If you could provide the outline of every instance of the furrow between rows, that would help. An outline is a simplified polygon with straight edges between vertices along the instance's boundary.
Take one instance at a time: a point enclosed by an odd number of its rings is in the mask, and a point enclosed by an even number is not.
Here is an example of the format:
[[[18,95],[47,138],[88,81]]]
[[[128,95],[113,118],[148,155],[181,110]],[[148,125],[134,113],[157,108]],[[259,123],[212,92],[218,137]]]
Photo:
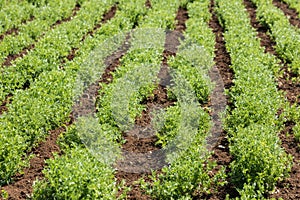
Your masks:
[[[223,87],[216,95],[217,102],[222,106],[224,100],[229,109],[232,109],[233,104],[230,101],[229,96],[225,95],[224,89],[229,90],[234,85],[233,81],[234,77],[234,72],[230,67],[231,63],[231,59],[229,54],[227,50],[226,51],[224,36],[223,37],[224,30],[220,23],[217,15],[215,9],[215,1],[211,0],[209,9],[212,17],[209,22],[209,26],[213,31],[215,35],[215,54],[214,59],[215,65],[218,70],[218,76],[221,76],[216,80],[220,82],[220,78],[223,82]],[[235,189],[228,176],[230,171],[229,166],[232,161],[232,158],[229,151],[229,145],[227,132],[223,128],[222,124],[218,131],[222,131],[218,138],[217,145],[213,148],[213,152],[212,159],[216,161],[218,165],[217,169],[224,167],[226,168],[227,180],[227,184],[219,188],[216,188],[212,194],[207,195],[206,199],[225,199],[228,193],[232,198],[238,195]]]

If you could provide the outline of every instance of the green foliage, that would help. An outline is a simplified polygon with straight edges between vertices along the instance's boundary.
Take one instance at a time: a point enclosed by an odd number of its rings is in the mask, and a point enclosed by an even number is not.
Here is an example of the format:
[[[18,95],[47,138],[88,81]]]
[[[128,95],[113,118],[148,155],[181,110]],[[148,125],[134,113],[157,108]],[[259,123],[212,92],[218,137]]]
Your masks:
[[[156,116],[155,114],[154,117],[153,122],[155,130],[159,130],[160,131],[155,134],[158,138],[157,144],[162,145],[162,148],[166,146],[168,141],[171,141],[177,134],[179,130],[180,114],[180,108],[177,106],[173,106],[168,108],[167,108],[165,113],[158,112]]]
[[[246,200],[258,200],[256,199],[262,200],[266,199],[263,194],[262,192],[261,194],[261,190],[257,190],[257,187],[255,181],[252,185],[250,184],[245,184],[243,185],[243,189],[240,189],[239,192],[241,196],[238,198],[235,199]]]
[[[295,136],[296,141],[300,142],[300,128],[299,124],[300,118],[299,106],[296,104],[291,105],[287,104],[283,111],[285,111],[281,114],[285,117],[285,120],[289,122],[294,122],[295,124],[292,131],[293,131],[293,135]]]
[[[177,1],[170,0],[160,1],[156,0],[152,0],[151,3],[152,8],[151,9],[148,14],[144,18],[144,19],[139,25],[140,28],[162,28],[170,30],[173,30],[175,26],[175,22],[176,12],[180,4],[180,1],[176,0]]]
[[[9,196],[8,192],[3,189],[1,191],[1,196],[4,200],[9,198]]]
[[[225,121],[225,128],[231,137],[230,140],[230,152],[235,160],[230,164],[231,172],[231,178],[237,187],[242,199],[261,199],[268,191],[272,191],[277,181],[281,180],[288,175],[291,165],[291,159],[285,152],[280,145],[279,139],[277,135],[283,123],[283,119],[276,117],[279,109],[284,105],[281,93],[277,91],[274,75],[279,72],[279,66],[274,56],[265,54],[263,49],[260,45],[260,41],[257,39],[255,30],[251,27],[248,15],[244,8],[242,0],[236,0],[226,1],[216,0],[217,11],[220,18],[226,31],[224,35],[226,43],[226,48],[230,53],[232,65],[235,75],[234,86],[230,89],[229,93],[231,100],[234,104],[233,109]]]
[[[88,31],[92,30],[95,25],[104,12],[110,8],[113,3],[113,0],[102,2],[95,0],[85,2],[74,18],[70,21],[62,24],[51,30],[35,44],[35,48],[29,52],[27,56],[22,59],[17,59],[10,68],[5,68],[2,73],[2,77],[0,80],[1,85],[0,88],[0,101],[5,99],[8,94],[14,94],[17,89],[23,89],[26,84],[29,85],[33,83],[42,72],[55,70],[59,70],[59,66],[63,62],[67,62],[66,56],[68,55],[72,48],[79,48],[81,45],[81,39]],[[55,14],[53,19],[51,8],[50,10],[44,9],[49,14],[41,12],[41,15],[51,16],[48,26],[43,22],[43,16],[42,18],[41,26],[36,24],[35,20],[30,23],[34,27],[29,27],[25,26],[24,38],[31,40],[26,44],[31,44],[36,36],[42,33],[49,28],[51,21],[60,19],[59,16],[68,15],[64,12],[68,9],[72,12],[71,10],[76,2],[69,0],[69,4],[58,3],[53,5],[59,5],[62,7],[54,7],[54,11],[56,8],[62,12]],[[6,45],[2,46],[5,55],[9,53],[7,50],[11,51],[13,48],[9,45],[10,49]],[[30,38],[27,34],[31,34],[34,39]],[[22,33],[19,37],[22,37]],[[21,49],[25,46],[24,46],[19,48]]]
[[[79,147],[84,148],[84,144],[83,144],[81,139],[77,131],[76,126],[77,125],[72,125],[67,127],[66,126],[66,131],[58,137],[58,139],[57,143],[59,144],[61,150],[64,151],[65,151],[72,148]]]
[[[263,191],[271,191],[274,189],[276,182],[287,176],[291,167],[291,160],[282,149],[280,146],[280,142],[278,136],[272,133],[274,128],[273,126],[259,125],[254,123],[247,127],[239,129],[236,134],[231,140],[230,152],[234,155],[234,160],[231,164],[231,176],[237,186],[241,183],[251,184],[254,188],[253,189],[263,194]],[[261,159],[266,158],[268,159]]]
[[[200,149],[196,149],[190,148],[190,149],[168,167],[164,167],[162,170],[162,174],[156,175],[155,173],[152,177],[152,181],[155,181],[151,185],[144,183],[141,184],[143,189],[146,189],[148,193],[152,196],[157,199],[192,199],[195,194],[200,193],[210,193],[210,187],[212,183],[208,174],[214,167],[213,163],[208,163],[205,168],[203,163],[209,158],[207,157],[203,157],[203,153]],[[197,145],[191,145],[195,148]]]
[[[209,172],[214,169],[215,163],[208,161],[209,155],[206,150],[204,144],[204,140],[209,127],[209,118],[208,114],[201,110],[201,118],[199,125],[198,132],[195,134],[188,132],[188,137],[194,136],[191,143],[189,144],[188,148],[180,152],[170,165],[163,168],[162,173],[157,175],[154,173],[151,177],[153,183],[148,183],[142,182],[141,185],[144,190],[156,199],[191,199],[199,193],[204,193],[209,194],[212,185],[221,185],[225,183],[225,179],[226,175],[222,169],[215,175],[213,180],[209,175]],[[177,113],[172,120],[181,121],[180,119],[176,119],[178,115]],[[175,110],[176,107],[172,107],[167,110]]]
[[[193,46],[189,46],[185,47],[182,43],[182,51],[179,47],[179,51],[176,56],[169,60],[169,64],[172,68],[176,69],[176,72],[186,78],[191,86],[194,93],[200,103],[206,103],[210,94],[212,90],[212,83],[207,75],[209,70],[213,64],[211,58],[205,51],[202,47]]]
[[[168,88],[168,93],[179,102],[156,116],[166,124],[154,124],[158,127],[158,143],[167,148],[169,144],[179,144],[178,151],[168,151],[168,159],[174,161],[168,166],[164,167],[161,174],[153,174],[151,185],[141,181],[143,188],[156,199],[192,199],[200,193],[210,194],[212,187],[226,184],[226,176],[224,167],[213,178],[209,175],[215,167],[215,163],[208,161],[210,156],[205,147],[205,138],[211,126],[210,117],[197,103],[207,103],[212,87],[206,74],[213,64],[215,37],[208,25],[211,15],[208,10],[210,1],[165,1],[153,0],[151,9],[146,9],[144,0],[127,1],[122,0],[117,4],[118,9],[114,18],[101,26],[94,34],[81,41],[82,37],[91,30],[103,14],[116,1],[80,1],[69,0],[63,1],[12,1],[6,5],[0,0],[1,17],[5,24],[0,27],[0,33],[13,27],[32,15],[36,18],[31,22],[18,26],[20,34],[5,37],[0,46],[0,60],[11,54],[18,53],[21,49],[37,40],[35,47],[28,55],[15,61],[11,67],[2,70],[0,93],[0,101],[10,93],[14,95],[12,104],[8,105],[9,112],[3,114],[0,119],[0,185],[9,183],[12,176],[21,170],[28,162],[27,152],[47,135],[50,130],[60,126],[68,120],[74,98],[80,96],[84,88],[80,86],[75,95],[73,86],[79,73],[84,83],[91,83],[97,77],[90,66],[97,65],[101,75],[105,67],[103,62],[89,62],[95,55],[89,55],[94,49],[97,54],[97,47],[107,39],[121,31],[130,31],[135,25],[139,26],[131,35],[129,52],[121,59],[121,67],[113,74],[114,82],[109,85],[103,85],[97,103],[97,118],[81,118],[58,138],[64,155],[55,155],[54,159],[47,160],[47,166],[44,171],[45,179],[36,182],[34,186],[33,199],[116,199],[121,187],[124,192],[119,198],[125,197],[127,188],[122,183],[118,185],[114,177],[115,172],[102,154],[110,155],[108,151],[113,150],[120,146],[122,126],[129,122],[133,124],[135,119],[145,107],[141,103],[151,94],[157,83],[156,77],[161,63],[165,38],[164,30],[175,28],[174,17],[179,6],[188,7],[190,19],[186,23],[185,41],[182,41],[176,57],[171,59],[168,64],[181,75],[172,74],[177,86]],[[283,122],[275,116],[283,101],[274,82],[274,77],[280,68],[275,57],[265,54],[244,10],[240,0],[223,1],[217,0],[217,11],[225,29],[226,48],[230,53],[232,61],[232,68],[235,72],[235,86],[228,92],[235,107],[226,120],[226,129],[230,136],[230,151],[234,159],[231,165],[231,178],[238,188],[240,199],[263,199],[264,194],[273,190],[275,183],[285,177],[291,166],[291,158],[284,153],[277,135]],[[269,0],[258,9],[259,19],[270,27],[272,36],[278,44],[277,51],[292,67],[297,72],[299,64],[297,54],[299,31],[288,26],[279,11],[272,8]],[[72,9],[78,1],[82,8],[72,20],[50,30],[50,25],[71,15]],[[121,37],[114,43],[106,43],[107,47],[99,59],[103,59],[117,48],[125,38]],[[72,48],[79,48],[74,59],[70,61],[65,58]],[[290,118],[299,121],[299,112],[292,110],[288,113]],[[297,124],[293,129],[296,139],[300,137],[300,129]],[[157,28],[157,33],[147,32],[145,28]],[[26,84],[31,86],[28,90],[22,90]],[[197,49],[189,45],[197,43]],[[1,195],[6,198],[6,193],[2,190]]]
[[[298,15],[300,18],[300,2],[297,0],[283,0],[284,2],[288,4],[290,8],[294,8],[299,14]]]
[[[102,119],[92,118],[81,118],[72,126],[67,129],[67,132],[62,135],[59,140],[60,145],[64,153],[62,157],[57,156],[52,160],[48,160],[48,168],[44,170],[45,180],[36,182],[34,189],[33,199],[117,199],[117,193],[121,187],[124,192],[118,196],[118,200],[124,198],[128,189],[122,184],[117,184],[114,178],[114,169],[100,158],[106,155],[98,147],[111,147],[119,144],[116,141],[120,139],[121,134],[118,127],[110,125],[113,120],[106,116],[97,115]],[[107,55],[96,48],[101,41],[106,45],[115,44],[114,41],[104,42],[107,38],[110,38],[112,33],[118,34],[121,23],[125,26],[124,31],[130,29],[135,22],[128,20],[124,20],[128,10],[121,11],[117,12],[116,17],[106,24],[102,26],[100,30],[95,33],[94,38],[86,38],[84,45],[80,49],[77,56],[73,61],[66,64],[65,68],[68,73],[73,73],[79,69],[81,65],[86,64],[92,65],[95,63],[88,61],[87,63],[84,59],[98,58],[98,55],[89,57],[90,51],[94,49],[96,54],[99,53],[103,56]],[[91,145],[90,151],[82,144]],[[108,92],[110,88],[105,88],[102,90]],[[106,148],[106,150],[111,150],[111,148]],[[106,119],[106,122],[100,121]],[[142,4],[140,0],[140,5],[145,6]],[[106,145],[114,143],[112,145]],[[91,140],[86,140],[88,138]]]
[[[187,39],[192,39],[192,42],[197,42],[200,46],[204,46],[206,51],[210,56],[210,58],[214,57],[215,43],[215,36],[212,31],[207,24],[211,18],[211,15],[208,9],[210,2],[210,1],[205,0],[203,1],[195,1],[187,5],[188,12],[189,16],[189,18],[186,23],[186,33]]]
[[[74,96],[73,91],[77,73],[76,73],[88,58],[89,52],[100,44],[98,43],[112,36],[106,31],[94,33],[94,38],[90,37],[85,39],[85,43],[82,43],[78,55],[74,60],[64,62],[65,71],[61,70],[56,67],[61,64],[61,59],[52,58],[50,53],[48,60],[45,51],[54,43],[56,48],[61,47],[59,41],[55,42],[47,37],[45,37],[44,50],[36,54],[45,56],[40,58],[36,57],[37,63],[27,58],[32,58],[31,54],[26,56],[29,65],[30,73],[36,73],[35,82],[31,84],[29,90],[21,90],[15,93],[12,103],[8,105],[9,112],[2,115],[0,121],[0,185],[6,184],[11,181],[11,177],[25,166],[28,161],[26,154],[35,144],[47,136],[48,131],[60,126],[69,119]],[[90,9],[94,9],[95,13],[100,11],[94,6],[95,2],[90,2],[81,9],[81,13],[76,16],[87,23],[84,18],[89,16],[89,14],[94,16]],[[47,62],[54,59],[53,69],[49,71],[42,69],[45,65],[39,66],[38,62]],[[109,28],[116,33],[119,31],[119,24],[125,21],[118,19],[114,21],[115,25]],[[102,5],[101,10],[107,9],[111,6],[109,1],[104,8],[102,3],[96,4],[100,6]],[[59,52],[54,47],[51,51],[59,53],[56,56],[60,57]],[[74,30],[71,25],[66,31]],[[127,27],[127,29],[131,28],[134,22],[128,23],[131,27]],[[102,29],[108,29],[108,26],[103,26]],[[57,29],[52,31],[53,35],[60,33],[54,33]],[[58,36],[65,41],[65,38],[60,35]],[[76,39],[81,39],[80,34]],[[117,15],[122,19],[123,15]],[[14,76],[18,76],[14,70]],[[73,21],[69,23],[74,25]],[[37,71],[40,73],[37,77]],[[20,72],[25,74],[25,71]],[[13,69],[13,65],[12,67],[8,69]],[[46,66],[51,65],[48,63]],[[37,70],[38,68],[42,71]]]
[[[54,159],[47,160],[47,166],[45,170],[43,170],[46,180],[35,182],[33,195],[33,199],[70,199],[74,200],[81,199],[116,199],[118,188],[122,186],[117,184],[114,178],[114,172],[112,168],[99,161],[93,156],[88,151],[86,148],[75,147],[69,150],[66,155],[62,156],[55,155]]]
[[[166,150],[168,160],[172,161],[169,166],[163,168],[161,174],[152,174],[152,183],[141,182],[141,186],[149,194],[157,199],[193,199],[198,193],[210,193],[210,189],[213,184],[225,184],[225,173],[221,170],[213,179],[207,174],[215,167],[214,163],[208,161],[209,155],[204,147],[206,134],[208,133],[210,126],[210,117],[200,108],[196,106],[195,100],[201,102],[206,102],[209,94],[211,90],[211,86],[205,76],[213,64],[212,60],[214,45],[214,36],[212,32],[208,27],[206,23],[210,16],[208,10],[209,1],[203,1],[202,3],[198,2],[187,4],[187,8],[191,10],[191,14],[189,20],[187,21],[186,40],[181,42],[177,56],[169,61],[169,65],[176,70],[172,75],[175,87],[168,87],[168,93],[179,101],[176,105],[167,109],[164,113],[158,113],[157,118],[154,122],[155,127],[159,130],[158,134],[159,142]],[[175,145],[176,149],[168,151],[168,145]],[[190,46],[195,43],[199,46]],[[204,46],[203,50],[198,47]],[[164,124],[158,123],[163,120]]]
[[[66,0],[64,1],[52,1],[47,5],[39,8],[35,8],[32,12],[25,11],[26,14],[34,16],[34,20],[18,26],[18,35],[11,35],[5,36],[1,42],[0,51],[0,58],[1,64],[6,57],[10,54],[16,54],[20,52],[24,48],[34,43],[41,37],[43,33],[50,30],[50,26],[52,25],[57,21],[66,18],[72,14],[72,10],[75,6],[76,2],[75,0]],[[25,6],[21,8],[26,8]],[[20,10],[15,8],[15,10]]]
[[[264,24],[270,28],[270,35],[276,43],[276,51],[281,58],[285,60],[290,66],[294,73],[299,74],[300,72],[299,64],[300,64],[299,52],[300,38],[300,30],[290,24],[288,19],[281,10],[272,4],[272,1],[258,0],[252,0],[257,7],[257,15],[260,22]],[[298,8],[299,8],[299,2],[297,4]],[[295,1],[293,4],[295,5]]]
[[[39,81],[29,89],[19,93],[14,96],[14,102],[8,106],[9,112],[2,115],[0,119],[0,130],[1,134],[0,147],[0,169],[1,184],[3,184],[10,180],[10,176],[19,171],[27,160],[22,158],[22,157],[26,155],[26,151],[31,149],[35,144],[46,136],[48,131],[60,125],[67,120],[72,102],[71,96],[72,80],[65,72],[53,72],[51,73],[41,75]]]
[[[298,142],[300,142],[300,126],[298,122],[293,128],[293,132],[295,137]]]
[[[128,130],[133,126],[135,119],[145,107],[140,104],[144,100],[152,93],[157,81],[157,75],[159,71],[162,57],[162,52],[164,48],[165,34],[158,24],[156,29],[141,28],[145,26],[140,25],[138,29],[132,32],[130,40],[131,46],[127,53],[121,60],[121,67],[119,67],[113,75],[114,80],[112,84],[106,85],[102,85],[101,94],[98,100],[97,107],[100,123],[106,123],[114,127],[123,131]],[[154,10],[149,12],[157,13],[158,12]],[[151,31],[150,35],[147,30]]]
[[[29,20],[34,11],[39,9],[29,3],[25,1],[7,1],[1,2],[0,0],[0,6],[1,10],[0,17],[0,34],[2,34],[8,30],[19,26],[23,20],[24,21]]]

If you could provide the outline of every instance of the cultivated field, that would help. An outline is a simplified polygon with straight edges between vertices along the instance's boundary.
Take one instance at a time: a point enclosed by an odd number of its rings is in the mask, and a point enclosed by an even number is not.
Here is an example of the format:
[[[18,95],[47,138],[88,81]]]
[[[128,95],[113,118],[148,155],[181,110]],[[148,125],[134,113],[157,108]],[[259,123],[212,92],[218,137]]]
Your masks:
[[[300,0],[294,0],[120,0],[0,0],[0,60],[1,64],[0,85],[0,199],[184,199],[300,199],[300,112],[298,108],[300,101]]]

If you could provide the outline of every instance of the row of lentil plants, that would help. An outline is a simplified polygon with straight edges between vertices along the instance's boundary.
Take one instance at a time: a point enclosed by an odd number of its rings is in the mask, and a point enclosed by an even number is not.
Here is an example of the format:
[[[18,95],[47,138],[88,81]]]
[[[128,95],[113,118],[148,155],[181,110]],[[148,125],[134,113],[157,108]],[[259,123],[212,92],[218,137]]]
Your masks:
[[[278,135],[282,127],[283,120],[278,117],[277,112],[285,104],[281,94],[276,88],[275,77],[279,70],[278,60],[274,56],[264,53],[264,49],[260,46],[260,42],[256,35],[256,31],[251,27],[249,18],[241,0],[223,1],[217,0],[217,11],[222,25],[225,29],[224,37],[226,42],[226,48],[230,54],[232,62],[231,66],[235,73],[234,85],[229,92],[230,98],[233,103],[233,108],[228,114],[225,121],[225,127],[230,137],[230,152],[235,160],[230,164],[231,172],[231,178],[238,190],[242,199],[262,199],[267,192],[274,190],[275,184],[280,180],[287,176],[291,166],[291,160],[282,147]]]

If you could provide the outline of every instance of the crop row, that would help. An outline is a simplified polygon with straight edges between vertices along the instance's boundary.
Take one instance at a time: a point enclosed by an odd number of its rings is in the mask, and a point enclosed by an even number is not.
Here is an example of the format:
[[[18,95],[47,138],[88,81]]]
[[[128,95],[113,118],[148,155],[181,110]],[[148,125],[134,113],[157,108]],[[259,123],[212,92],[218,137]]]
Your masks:
[[[234,86],[230,89],[229,93],[231,100],[234,104],[233,109],[226,118],[225,128],[230,136],[230,152],[234,160],[230,165],[231,171],[231,178],[241,196],[242,199],[249,199],[253,198],[258,199],[263,198],[265,193],[274,189],[275,183],[285,177],[290,169],[290,159],[281,147],[281,143],[278,136],[283,121],[277,117],[277,112],[283,105],[284,101],[277,90],[274,76],[279,70],[278,60],[272,55],[264,53],[264,48],[260,46],[260,41],[256,36],[256,32],[250,24],[249,17],[243,6],[242,0],[235,0],[225,1],[217,0],[217,11],[222,25],[225,29],[224,37],[226,42],[226,49],[230,53],[232,64],[231,66],[235,73]]]
[[[50,36],[43,44],[44,49],[37,48],[40,52],[35,51],[26,58],[32,59],[33,55],[37,60],[27,60],[27,70],[22,71],[19,75],[27,73],[37,73],[39,68],[39,75],[29,89],[17,91],[13,98],[13,102],[7,106],[9,112],[1,114],[0,123],[0,128],[1,132],[0,143],[0,175],[1,185],[8,183],[13,175],[17,172],[21,170],[24,165],[27,161],[26,154],[37,142],[47,136],[49,130],[62,125],[68,118],[72,104],[72,90],[74,79],[74,71],[70,70],[60,70],[58,66],[62,63],[56,59],[61,57],[61,47],[68,49],[63,50],[66,54],[71,47],[67,48],[62,44],[69,44],[68,39],[72,40],[76,33],[77,27],[82,28],[80,31],[84,31],[82,34],[92,28],[96,20],[96,16],[100,17],[102,13],[109,9],[113,3],[108,1],[103,3],[96,1],[90,1],[83,5],[82,14],[78,15],[82,20],[76,19],[77,25],[67,27],[63,32],[70,32],[65,35],[71,38],[66,37],[62,42],[59,38],[63,38],[64,34],[58,36],[57,40]],[[53,51],[53,57],[49,54],[42,56],[45,52],[51,53],[48,51]],[[85,27],[78,25],[86,23]],[[83,37],[78,32],[79,38]],[[100,11],[100,16],[96,14]],[[92,24],[87,23],[92,20]],[[45,62],[43,64],[37,61]],[[91,46],[93,44],[86,44]]]
[[[88,125],[92,133],[96,133],[100,142],[109,144],[109,148],[112,149],[118,145],[115,140],[115,129],[111,129],[111,126],[107,123],[100,127],[98,118],[88,118],[80,117],[74,126],[69,127],[67,131],[62,137],[61,141],[61,146],[65,154],[61,156],[56,155],[54,159],[46,161],[48,166],[44,171],[46,180],[35,183],[33,199],[48,199],[61,198],[76,199],[80,198],[87,199],[115,199],[118,191],[122,185],[117,184],[114,178],[114,171],[111,165],[104,162],[100,162],[98,157],[92,154],[82,143],[78,133],[85,133]],[[88,86],[98,80],[104,71],[105,67],[103,60],[107,57],[122,44],[126,36],[119,32],[120,30],[126,32],[130,31],[137,22],[142,19],[146,13],[145,0],[137,0],[133,2],[120,1],[117,12],[114,18],[100,28],[95,34],[93,39],[88,39],[78,51],[77,55],[70,65],[64,66],[67,71],[77,69],[78,76],[73,83],[78,84],[82,84],[82,87],[75,88],[76,94],[80,96],[85,88],[84,85]],[[103,46],[108,47],[113,44],[115,44],[111,51],[104,53]],[[102,154],[105,149],[101,149],[99,153]],[[98,70],[97,76],[92,75]],[[67,164],[68,168],[63,167]],[[114,41],[120,41],[120,43]]]
[[[275,49],[278,54],[282,59],[289,64],[293,72],[300,75],[300,60],[299,56],[300,52],[299,48],[300,42],[300,30],[296,27],[295,27],[290,24],[288,19],[281,10],[273,5],[271,0],[263,1],[265,0],[251,0],[256,5],[257,9],[257,16],[259,21],[270,29],[270,35],[276,43]]]
[[[35,42],[38,38],[40,38],[43,33],[49,30],[51,25],[58,21],[68,17],[72,15],[72,10],[76,4],[76,0],[68,0],[66,1],[52,1],[46,6],[40,8],[34,15],[35,16],[34,20],[18,26],[18,35],[9,35],[4,37],[0,44],[0,63],[2,64],[8,55],[13,55],[19,53],[23,48],[27,47]]]
[[[299,52],[300,38],[300,31],[298,28],[291,26],[288,19],[281,10],[272,5],[271,1],[266,1],[253,0],[253,2],[257,7],[257,14],[261,22],[270,28],[270,34],[276,43],[276,51],[281,58],[283,58],[286,63],[290,66],[292,71],[298,75],[300,74],[300,60],[299,56],[300,50]],[[298,141],[300,140],[300,127],[298,122],[300,118],[297,112],[298,108],[297,105],[294,105],[290,108],[286,108],[288,115],[289,119],[296,123],[295,127],[293,128],[293,132],[295,136]]]
[[[102,15],[109,7],[113,5],[114,1],[110,1],[99,4],[95,3],[98,7],[94,6],[94,2],[84,2],[80,10],[72,20],[62,24],[56,28],[51,30],[35,44],[35,48],[28,53],[24,58],[18,59],[14,62],[12,66],[3,69],[0,83],[0,101],[3,101],[8,94],[13,94],[20,89],[22,90],[32,84],[39,76],[43,72],[54,70],[59,70],[59,66],[63,61],[67,61],[67,56],[72,49],[73,48],[79,48],[81,44],[81,40],[85,34],[92,30],[96,23],[100,20]]]
[[[290,6],[288,7],[294,8],[298,13],[299,18],[300,16],[300,2],[297,0],[282,0]]]

